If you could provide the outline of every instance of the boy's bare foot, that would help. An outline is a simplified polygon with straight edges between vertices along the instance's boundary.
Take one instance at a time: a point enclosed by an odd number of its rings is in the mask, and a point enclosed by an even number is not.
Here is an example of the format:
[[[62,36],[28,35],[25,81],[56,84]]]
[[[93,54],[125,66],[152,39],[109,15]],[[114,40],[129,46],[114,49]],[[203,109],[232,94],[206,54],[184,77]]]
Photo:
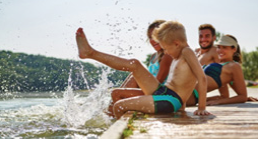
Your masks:
[[[89,58],[93,51],[93,49],[89,44],[86,38],[82,28],[79,28],[76,33],[76,39],[78,48],[79,56],[82,59]]]

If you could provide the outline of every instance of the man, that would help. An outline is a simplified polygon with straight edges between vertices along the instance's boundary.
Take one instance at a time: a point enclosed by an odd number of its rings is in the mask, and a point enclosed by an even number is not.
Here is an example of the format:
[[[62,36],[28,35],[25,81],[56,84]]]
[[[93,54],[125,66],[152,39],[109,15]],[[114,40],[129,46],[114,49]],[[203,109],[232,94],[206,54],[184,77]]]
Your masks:
[[[212,63],[219,63],[218,53],[216,51],[217,48],[213,45],[215,40],[216,40],[216,31],[214,27],[210,24],[203,24],[199,26],[199,42],[200,48],[195,49],[195,52],[198,59],[201,65],[204,67],[209,64]],[[186,106],[192,106],[197,104],[198,102],[198,96],[194,89],[193,95],[195,96],[191,96],[187,102]],[[223,86],[219,89],[220,95],[220,96],[225,97],[229,97],[229,93],[228,88],[227,86]]]
[[[217,48],[213,45],[215,40],[216,40],[216,31],[214,27],[210,24],[203,24],[199,26],[199,42],[200,48],[197,48],[195,51],[199,61],[202,66],[209,65],[207,64],[214,63],[219,63],[218,54],[216,51]],[[207,97],[207,101],[208,101],[221,98],[227,98],[230,96],[229,93],[228,86],[226,85],[224,86],[222,86],[219,90],[220,95],[218,97],[208,98]],[[258,101],[258,98],[248,97],[247,101]],[[232,87],[231,83],[230,86]],[[187,102],[189,103],[190,101]],[[192,105],[194,104],[193,102]],[[192,96],[191,98],[193,98]],[[208,102],[207,104],[209,104]],[[188,105],[190,104],[186,104]],[[197,99],[196,100],[197,102]]]
[[[197,48],[195,51],[199,61],[202,66],[205,65],[207,65],[211,63],[219,63],[218,55],[216,51],[216,47],[213,45],[215,40],[216,40],[216,34],[215,29],[212,25],[208,24],[201,24],[199,28],[199,42],[200,48]]]

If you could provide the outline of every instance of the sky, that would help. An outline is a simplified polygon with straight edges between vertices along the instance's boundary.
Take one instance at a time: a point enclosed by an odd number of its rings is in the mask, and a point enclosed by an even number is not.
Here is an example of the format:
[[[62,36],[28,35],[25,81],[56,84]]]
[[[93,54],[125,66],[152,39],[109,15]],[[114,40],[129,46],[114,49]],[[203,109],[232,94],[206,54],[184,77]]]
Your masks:
[[[206,23],[212,24],[218,32],[225,34],[230,34],[236,37],[241,48],[249,52],[255,50],[258,45],[258,0],[43,0],[0,0],[0,50],[9,50],[15,52],[20,52],[29,54],[33,54],[65,59],[79,60],[75,38],[75,33],[79,26],[83,28],[87,37],[94,48],[101,51],[127,58],[136,58],[145,61],[146,55],[156,52],[147,41],[146,31],[149,24],[155,20],[159,19],[170,20],[176,20],[180,22],[185,26],[188,42],[192,49],[199,47],[198,40],[198,29],[199,25]],[[86,62],[95,62],[90,60],[83,60]]]

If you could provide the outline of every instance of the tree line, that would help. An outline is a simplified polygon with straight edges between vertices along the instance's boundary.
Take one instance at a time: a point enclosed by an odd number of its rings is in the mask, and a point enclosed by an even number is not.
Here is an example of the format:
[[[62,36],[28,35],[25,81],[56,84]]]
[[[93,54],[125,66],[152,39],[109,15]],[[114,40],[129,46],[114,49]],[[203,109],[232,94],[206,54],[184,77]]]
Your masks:
[[[66,60],[42,56],[40,55],[30,55],[22,53],[14,53],[10,51],[0,51],[0,92],[20,92],[43,91],[64,91],[68,85],[68,78],[70,73],[73,84],[73,88],[77,90],[78,89],[93,89],[100,82],[102,72],[108,67],[97,67],[90,63],[82,62],[71,60]],[[257,81],[258,79],[258,46],[254,51],[250,52],[242,51],[242,60],[243,58],[242,67],[244,75],[246,80]],[[112,72],[108,74],[108,78],[114,85],[114,87],[118,87],[121,83],[127,76],[130,73],[120,71],[112,70]],[[148,55],[146,61],[144,62],[147,66],[151,55]]]
[[[72,85],[74,89],[87,89],[94,88],[98,84],[102,74],[104,67],[97,67],[90,63],[88,63],[70,60],[65,60],[37,55],[30,55],[22,53],[14,53],[10,51],[0,51],[0,92],[20,92],[43,91],[64,91],[68,84],[68,77],[71,72],[71,76],[73,85]],[[113,71],[108,74],[108,79],[116,86],[120,85],[120,81],[125,79],[129,72]],[[85,81],[84,76],[86,79]]]
[[[256,81],[258,81],[258,48],[257,46],[255,50],[251,52],[246,52],[244,49],[242,52],[242,69],[244,74],[244,78],[247,80]]]

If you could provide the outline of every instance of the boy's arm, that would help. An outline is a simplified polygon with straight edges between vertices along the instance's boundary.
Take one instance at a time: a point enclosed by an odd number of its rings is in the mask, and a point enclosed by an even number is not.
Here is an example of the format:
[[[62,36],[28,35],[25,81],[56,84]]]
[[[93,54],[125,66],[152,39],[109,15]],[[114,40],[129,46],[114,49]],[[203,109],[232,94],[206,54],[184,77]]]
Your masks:
[[[184,48],[182,52],[184,58],[190,67],[192,71],[196,77],[198,81],[197,86],[198,87],[196,87],[199,94],[199,103],[198,110],[194,112],[197,115],[208,115],[209,113],[205,110],[206,108],[206,99],[207,87],[207,83],[205,75],[198,60],[193,51],[189,48]]]

